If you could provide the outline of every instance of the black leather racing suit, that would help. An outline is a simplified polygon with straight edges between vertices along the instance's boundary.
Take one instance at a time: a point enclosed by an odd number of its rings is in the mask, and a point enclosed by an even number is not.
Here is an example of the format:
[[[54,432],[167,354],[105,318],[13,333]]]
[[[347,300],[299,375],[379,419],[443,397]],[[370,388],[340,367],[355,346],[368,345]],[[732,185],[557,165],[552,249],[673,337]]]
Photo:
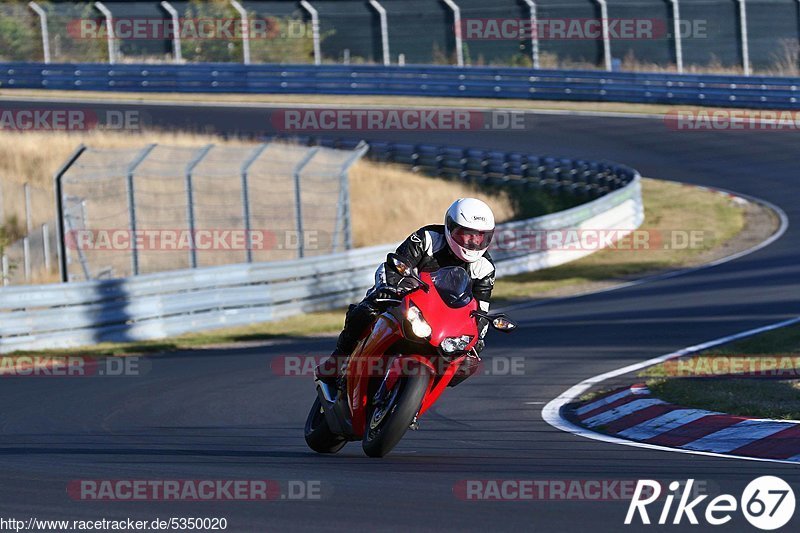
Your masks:
[[[488,252],[476,262],[467,263],[455,256],[446,241],[444,225],[430,225],[421,228],[409,236],[398,248],[395,252],[420,272],[432,272],[447,266],[459,266],[464,268],[473,280],[472,291],[482,311],[488,311],[495,279],[495,266]],[[385,286],[395,287],[402,277],[384,262],[376,273],[376,285],[367,292],[367,296],[358,305],[351,305],[347,313],[344,328],[339,336],[336,348],[330,359],[335,360],[337,356],[347,356],[353,351],[361,335],[384,309],[372,300],[376,293],[380,293]],[[468,365],[458,373],[451,384],[455,385],[468,377],[477,369],[477,362],[467,361]],[[481,319],[479,326],[482,347],[482,340],[488,328],[488,323]]]

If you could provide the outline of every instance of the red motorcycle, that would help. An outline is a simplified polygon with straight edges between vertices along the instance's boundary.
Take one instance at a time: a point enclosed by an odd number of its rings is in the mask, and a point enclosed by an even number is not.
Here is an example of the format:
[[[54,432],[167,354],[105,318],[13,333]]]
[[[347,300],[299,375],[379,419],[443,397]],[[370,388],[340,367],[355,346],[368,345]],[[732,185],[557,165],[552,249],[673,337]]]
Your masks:
[[[305,439],[311,449],[320,453],[336,453],[349,441],[361,440],[364,452],[370,457],[382,457],[393,449],[409,428],[417,429],[417,419],[435,403],[479,340],[477,318],[485,318],[497,330],[509,332],[517,325],[504,315],[492,315],[480,311],[471,291],[472,282],[466,270],[460,267],[446,267],[432,273],[418,273],[395,254],[390,254],[389,263],[402,277],[398,299],[376,300],[390,306],[376,320],[347,359],[339,387],[332,387],[321,381],[317,380],[317,397],[309,413],[305,427]]]

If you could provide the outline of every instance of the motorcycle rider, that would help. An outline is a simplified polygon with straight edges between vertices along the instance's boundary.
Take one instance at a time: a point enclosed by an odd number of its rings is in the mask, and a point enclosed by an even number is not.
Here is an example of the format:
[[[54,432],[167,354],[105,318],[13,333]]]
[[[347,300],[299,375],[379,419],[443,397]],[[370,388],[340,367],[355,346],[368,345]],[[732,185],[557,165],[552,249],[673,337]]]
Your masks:
[[[425,226],[410,235],[398,248],[396,253],[419,272],[432,272],[446,266],[461,266],[468,272],[472,281],[472,291],[482,311],[488,312],[495,279],[495,265],[487,250],[491,242],[495,228],[494,216],[490,207],[482,201],[474,198],[463,198],[455,201],[447,210],[443,224]],[[376,300],[398,297],[396,286],[402,277],[387,263],[383,263],[376,273],[376,282],[359,304],[350,306],[346,316],[344,329],[339,335],[336,347],[331,356],[316,368],[315,377],[335,387],[344,359],[351,354],[363,333],[384,310],[384,306]],[[465,380],[477,370],[481,359],[471,353],[448,385],[453,387]],[[480,353],[484,347],[483,339],[488,329],[488,320],[479,319],[479,339],[475,352]]]

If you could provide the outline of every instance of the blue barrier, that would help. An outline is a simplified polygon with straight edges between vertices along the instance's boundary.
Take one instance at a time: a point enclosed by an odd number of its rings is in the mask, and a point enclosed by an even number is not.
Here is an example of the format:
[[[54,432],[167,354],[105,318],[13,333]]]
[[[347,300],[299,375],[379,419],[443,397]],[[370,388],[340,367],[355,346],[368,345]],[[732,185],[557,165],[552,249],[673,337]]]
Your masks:
[[[430,66],[323,65],[261,65],[219,64],[150,65],[0,63],[0,88],[105,91],[227,93],[273,93],[387,95],[556,100],[719,106],[773,109],[800,109],[800,78],[756,77],[657,73],[539,70],[516,68]]]

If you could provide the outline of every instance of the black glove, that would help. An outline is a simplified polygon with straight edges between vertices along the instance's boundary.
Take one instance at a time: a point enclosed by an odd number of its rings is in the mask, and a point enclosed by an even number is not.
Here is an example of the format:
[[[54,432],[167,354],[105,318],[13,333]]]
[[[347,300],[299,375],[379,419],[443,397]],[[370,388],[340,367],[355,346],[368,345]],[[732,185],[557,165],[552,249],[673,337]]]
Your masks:
[[[479,339],[474,348],[476,353],[479,354],[483,351],[485,347],[485,343],[483,339]]]
[[[387,285],[383,285],[378,287],[370,294],[369,299],[373,301],[377,300],[386,299],[399,299],[398,293],[396,289],[392,287]]]

